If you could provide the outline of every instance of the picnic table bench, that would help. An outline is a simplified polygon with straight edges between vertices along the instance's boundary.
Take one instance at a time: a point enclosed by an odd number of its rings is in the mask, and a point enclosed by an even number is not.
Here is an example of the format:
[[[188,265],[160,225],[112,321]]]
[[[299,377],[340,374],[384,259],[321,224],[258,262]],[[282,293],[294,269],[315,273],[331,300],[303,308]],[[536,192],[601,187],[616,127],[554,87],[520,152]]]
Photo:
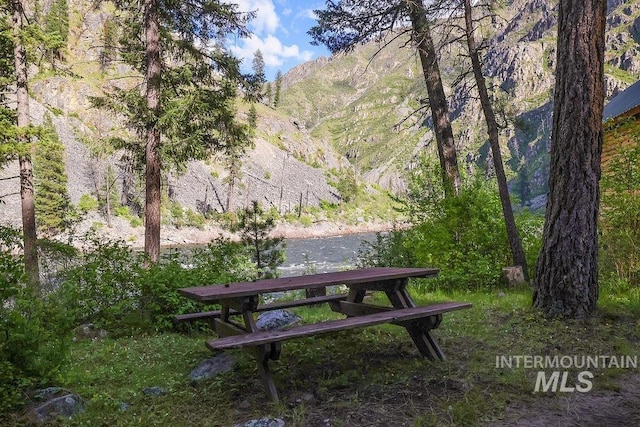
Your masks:
[[[410,278],[423,278],[436,277],[439,270],[434,268],[371,268],[319,274],[197,287],[185,288],[178,290],[184,296],[203,303],[215,303],[221,306],[220,310],[176,316],[176,320],[181,321],[205,318],[211,320],[218,338],[207,340],[205,344],[210,350],[221,350],[243,348],[253,353],[267,394],[273,401],[278,402],[278,393],[268,365],[269,360],[277,360],[280,355],[282,341],[301,337],[312,336],[356,328],[388,323],[404,327],[422,355],[431,359],[446,359],[444,354],[430,331],[440,325],[444,313],[457,310],[471,308],[471,304],[463,302],[446,302],[417,307],[406,289]],[[346,318],[301,325],[282,330],[261,331],[257,328],[254,313],[278,309],[315,304],[328,303],[333,311],[345,314]],[[345,285],[349,293],[306,298],[260,305],[260,295],[330,286]],[[376,291],[384,292],[390,301],[390,306],[375,305],[363,302],[365,294]],[[231,316],[242,316],[243,323],[232,320]]]

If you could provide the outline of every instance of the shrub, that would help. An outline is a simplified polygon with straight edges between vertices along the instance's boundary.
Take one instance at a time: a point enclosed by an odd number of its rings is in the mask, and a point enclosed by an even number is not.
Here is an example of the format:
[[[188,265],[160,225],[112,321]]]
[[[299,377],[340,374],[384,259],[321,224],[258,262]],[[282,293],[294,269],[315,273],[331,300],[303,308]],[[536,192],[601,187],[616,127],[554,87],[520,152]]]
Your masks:
[[[638,213],[640,209],[640,147],[636,136],[628,146],[621,147],[612,157],[604,172],[601,183],[602,193],[600,215],[600,264],[602,276],[614,281],[625,281],[635,286],[640,285],[640,228]]]
[[[177,256],[171,256],[165,261],[152,266],[140,275],[141,305],[145,315],[157,330],[167,330],[173,327],[172,318],[177,314],[199,311],[203,309],[202,305],[183,297],[176,291],[180,288],[228,283],[229,282],[251,280],[257,277],[257,271],[246,248],[241,244],[220,238],[206,247],[195,249],[189,258],[189,265],[185,266]]]
[[[64,272],[62,287],[68,309],[72,312],[78,323],[92,322],[107,329],[116,324],[125,316],[139,309],[139,299],[140,295],[139,280],[144,262],[144,255],[133,251],[122,242],[103,240],[88,234],[84,243],[84,250],[76,265]]]
[[[395,230],[386,235],[378,235],[375,242],[366,244],[359,250],[360,264],[364,266],[411,266],[440,268],[438,280],[428,282],[448,289],[476,290],[499,285],[503,267],[510,264],[512,259],[498,193],[494,185],[480,178],[468,181],[457,197],[441,198],[437,183],[433,185],[437,193],[426,191],[421,200],[415,191],[411,199],[405,201],[405,209],[417,224],[407,231]],[[540,247],[543,217],[522,211],[515,216],[529,265],[534,266]]]
[[[65,271],[62,286],[66,309],[74,316],[76,324],[91,322],[115,335],[128,334],[151,330],[159,331],[173,328],[172,319],[175,315],[204,309],[200,305],[179,295],[178,288],[255,279],[258,274],[245,247],[240,244],[221,239],[211,243],[205,248],[194,249],[186,261],[175,255],[167,256],[158,263],[145,268],[146,260],[145,254],[131,250],[122,242],[102,240],[89,236],[83,256],[76,266]]]
[[[387,233],[376,233],[376,240],[372,242],[364,241],[359,249],[355,264],[360,268],[393,266],[394,267],[411,267],[416,265],[416,260],[413,252],[406,243],[408,232],[401,230],[395,229]]]
[[[36,295],[32,289],[26,286],[22,256],[15,256],[15,252],[21,248],[21,236],[19,231],[8,227],[0,226],[0,328],[1,332],[0,337],[0,414],[20,406],[26,389],[47,384],[52,381],[68,354],[69,334],[72,320],[54,293],[44,296]]]

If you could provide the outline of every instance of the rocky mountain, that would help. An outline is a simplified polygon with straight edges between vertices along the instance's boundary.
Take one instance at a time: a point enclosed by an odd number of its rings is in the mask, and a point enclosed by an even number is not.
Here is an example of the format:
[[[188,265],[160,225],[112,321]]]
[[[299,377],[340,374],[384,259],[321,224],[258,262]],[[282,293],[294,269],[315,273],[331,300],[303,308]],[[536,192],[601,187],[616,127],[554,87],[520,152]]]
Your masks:
[[[67,49],[56,74],[45,68],[32,67],[30,83],[30,115],[35,124],[42,124],[45,113],[50,115],[58,135],[65,146],[69,193],[72,202],[77,205],[83,196],[104,192],[107,181],[113,180],[117,191],[121,191],[124,179],[136,181],[135,205],[142,206],[143,190],[138,176],[133,176],[121,159],[123,153],[104,150],[105,138],[125,131],[117,118],[106,112],[90,107],[90,97],[102,95],[104,89],[114,85],[126,84],[134,74],[127,66],[116,61],[107,65],[101,61],[103,48],[102,37],[113,9],[108,2],[89,2],[85,0],[70,0],[69,5],[70,30]],[[317,206],[321,201],[337,202],[340,194],[328,184],[327,170],[339,170],[350,165],[327,142],[314,138],[292,118],[281,112],[263,105],[258,105],[258,128],[253,147],[242,160],[241,183],[234,188],[233,209],[246,206],[254,199],[259,200],[266,208],[275,207],[282,213],[294,210],[300,205]],[[183,173],[167,173],[165,187],[171,200],[178,203],[185,209],[202,213],[226,210],[228,184],[224,181],[228,174],[221,159],[213,157],[207,162],[191,162]],[[20,196],[14,194],[4,197],[0,207],[0,214],[5,222],[20,224]],[[18,179],[0,180],[0,195],[14,193],[18,185]],[[18,168],[16,163],[0,172],[0,178],[18,177]],[[239,114],[246,114],[248,106],[241,104]],[[42,13],[46,14],[48,5],[45,0]]]
[[[243,161],[241,184],[236,187],[234,207],[243,207],[253,198],[282,211],[293,210],[301,202],[307,205],[339,201],[339,192],[328,183],[327,171],[354,168],[365,182],[397,192],[404,190],[406,175],[421,152],[432,153],[436,150],[426,103],[426,91],[417,56],[405,40],[399,39],[384,47],[373,42],[347,53],[305,63],[287,72],[283,79],[281,102],[277,109],[258,105],[258,129],[254,148]],[[548,168],[556,30],[556,0],[511,0],[484,21],[482,29],[486,47],[484,58],[486,72],[504,127],[502,133],[503,151],[512,190],[524,203],[537,207],[544,206]],[[116,117],[90,107],[88,97],[101,94],[104,88],[122,83],[132,72],[120,63],[101,64],[102,39],[112,8],[108,2],[69,1],[70,31],[68,49],[57,75],[34,67],[30,86],[32,119],[38,124],[48,111],[65,147],[70,199],[77,205],[84,195],[93,195],[103,187],[111,166],[119,190],[126,175],[120,153],[96,154],[105,136],[123,131]],[[438,23],[432,32],[440,45],[440,59],[462,166],[468,169],[491,164],[479,105],[469,84],[453,84],[468,70],[463,47],[449,41],[453,35],[445,23]],[[633,0],[609,0],[606,79],[608,97],[612,97],[640,77],[640,3]],[[168,174],[165,187],[173,200],[192,211],[224,211],[227,196],[226,171],[220,159],[213,158],[206,162],[191,162],[184,174]],[[0,206],[3,220],[19,224],[19,196],[8,196]],[[0,195],[15,192],[17,180],[0,180]],[[0,178],[18,175],[15,164],[0,172]]]
[[[385,47],[373,43],[357,48],[351,53],[300,65],[285,75],[283,108],[305,125],[314,137],[327,140],[357,168],[364,179],[386,188],[401,190],[405,173],[420,152],[434,152],[435,145],[428,114],[407,119],[410,114],[421,108],[427,96],[417,57],[405,40],[397,40]],[[526,203],[538,208],[543,206],[546,192],[552,109],[553,76],[557,25],[557,0],[512,0],[483,21],[485,73],[494,97],[496,110],[502,118],[502,146],[513,193]],[[466,160],[468,167],[492,164],[480,106],[469,80],[454,84],[470,67],[464,56],[464,47],[449,42],[455,35],[445,21],[434,26],[433,35],[440,43],[440,63],[447,92],[460,159]],[[611,98],[640,77],[640,3],[632,0],[610,0],[608,4],[606,70],[607,99]]]

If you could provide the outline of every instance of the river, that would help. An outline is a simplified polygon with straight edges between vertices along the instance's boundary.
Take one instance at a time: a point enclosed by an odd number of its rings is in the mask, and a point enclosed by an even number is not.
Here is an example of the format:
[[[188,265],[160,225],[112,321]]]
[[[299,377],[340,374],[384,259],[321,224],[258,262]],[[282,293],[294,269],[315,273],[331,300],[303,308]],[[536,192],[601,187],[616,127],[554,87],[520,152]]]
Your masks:
[[[338,271],[353,267],[360,245],[365,241],[374,241],[377,233],[359,233],[337,236],[316,238],[286,239],[286,262],[279,268],[280,276],[285,277],[301,275],[306,273]]]

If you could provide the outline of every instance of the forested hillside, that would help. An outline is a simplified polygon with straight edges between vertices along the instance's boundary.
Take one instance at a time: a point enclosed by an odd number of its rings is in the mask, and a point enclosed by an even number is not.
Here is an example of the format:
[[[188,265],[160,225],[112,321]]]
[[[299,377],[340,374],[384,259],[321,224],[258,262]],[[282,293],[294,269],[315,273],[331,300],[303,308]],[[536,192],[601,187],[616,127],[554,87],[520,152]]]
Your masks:
[[[375,187],[398,193],[404,191],[407,174],[421,153],[435,153],[424,83],[415,51],[401,38],[384,47],[374,41],[351,52],[302,64],[283,75],[282,95],[277,107],[259,104],[255,146],[243,160],[238,185],[229,186],[229,167],[220,155],[207,161],[190,162],[185,170],[171,170],[163,176],[163,187],[174,210],[185,209],[196,213],[223,212],[230,202],[233,209],[245,206],[254,198],[285,213],[302,204],[310,206],[342,200],[334,182],[354,174]],[[114,87],[125,87],[134,72],[120,61],[118,50],[110,47],[118,31],[111,18],[115,8],[109,3],[72,0],[66,2],[68,14],[68,38],[53,67],[42,57],[30,70],[31,117],[37,125],[48,116],[64,148],[70,200],[76,206],[94,200],[102,205],[108,199],[125,204],[134,216],[139,215],[144,193],[139,174],[135,173],[123,153],[107,145],[107,139],[125,133],[121,120],[113,114],[91,107],[90,99]],[[556,29],[556,2],[552,0],[513,0],[483,20],[485,71],[502,125],[501,140],[512,194],[535,208],[543,207],[546,190]],[[467,171],[491,165],[481,111],[471,83],[459,77],[469,71],[463,46],[456,44],[449,20],[434,26],[459,155]],[[640,77],[640,4],[631,0],[613,0],[609,2],[607,46],[607,94],[610,98]],[[18,179],[0,180],[0,195],[5,195],[0,210],[4,219],[19,224],[20,197],[16,194]],[[40,1],[40,15],[46,17],[60,1]],[[18,176],[15,163],[0,172],[1,179]],[[238,103],[240,117],[248,117],[249,105]]]

